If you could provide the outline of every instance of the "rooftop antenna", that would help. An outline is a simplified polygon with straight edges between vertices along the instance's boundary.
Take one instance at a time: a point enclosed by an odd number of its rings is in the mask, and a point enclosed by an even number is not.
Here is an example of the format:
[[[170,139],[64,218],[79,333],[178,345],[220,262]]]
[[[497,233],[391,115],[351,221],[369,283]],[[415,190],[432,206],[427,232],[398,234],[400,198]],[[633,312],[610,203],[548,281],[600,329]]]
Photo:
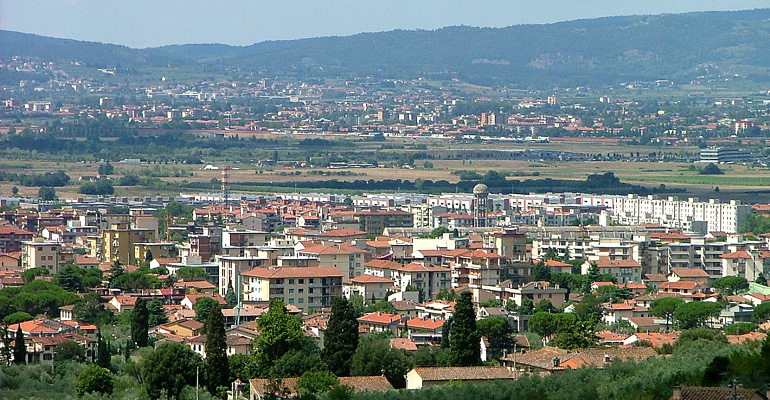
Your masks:
[[[165,230],[166,238],[166,242],[169,243],[171,242],[170,230],[171,228],[170,219],[170,215],[167,209],[166,210],[166,225]]]
[[[228,165],[224,165],[222,168],[222,177],[221,181],[222,189],[222,194],[224,201],[225,207],[226,209],[229,202],[230,192],[229,172],[232,168]]]

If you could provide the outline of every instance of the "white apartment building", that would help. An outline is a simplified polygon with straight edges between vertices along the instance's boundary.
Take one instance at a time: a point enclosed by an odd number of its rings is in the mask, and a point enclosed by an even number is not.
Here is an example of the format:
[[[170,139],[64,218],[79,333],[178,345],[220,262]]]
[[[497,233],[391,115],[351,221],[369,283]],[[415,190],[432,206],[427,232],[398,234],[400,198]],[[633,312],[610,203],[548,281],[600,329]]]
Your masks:
[[[683,229],[687,231],[716,232],[725,232],[730,233],[737,232],[746,215],[751,211],[750,206],[741,204],[739,200],[732,200],[728,203],[722,203],[717,200],[711,199],[707,202],[702,202],[693,197],[683,201],[673,196],[663,200],[652,196],[642,197],[634,195],[629,195],[625,197],[619,196],[614,203],[612,219],[616,222],[625,225],[643,224],[648,223]]]

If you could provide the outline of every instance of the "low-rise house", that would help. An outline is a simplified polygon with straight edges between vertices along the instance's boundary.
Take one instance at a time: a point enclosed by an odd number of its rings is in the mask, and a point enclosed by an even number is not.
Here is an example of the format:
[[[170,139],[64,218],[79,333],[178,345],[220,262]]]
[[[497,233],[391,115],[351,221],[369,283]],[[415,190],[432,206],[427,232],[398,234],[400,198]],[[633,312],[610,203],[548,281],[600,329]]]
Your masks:
[[[185,338],[192,338],[200,335],[200,331],[204,326],[204,324],[198,321],[191,319],[186,319],[184,320],[180,320],[157,326],[151,329],[150,333],[164,335],[168,334]]]
[[[675,282],[683,280],[688,281],[694,281],[704,286],[709,284],[709,274],[705,270],[698,268],[672,268],[671,272],[667,278],[669,282]]]
[[[660,348],[664,345],[668,345],[673,346],[680,336],[681,332],[676,331],[665,333],[651,332],[638,332],[628,337],[623,343],[624,346],[643,344],[650,345],[655,348]]]
[[[130,296],[119,295],[117,296],[113,296],[105,305],[119,314],[125,311],[130,311],[135,307],[136,301],[138,297]]]
[[[285,378],[276,380],[270,379],[255,379],[249,380],[250,388],[249,400],[261,400],[272,395],[276,395],[275,390],[281,390],[281,398],[290,398],[297,397],[298,393],[297,384],[300,378]],[[339,377],[339,385],[348,387],[354,392],[383,392],[393,390],[393,386],[389,382],[384,376],[358,376],[354,377]]]
[[[767,334],[763,332],[755,332],[757,331],[739,335],[726,335],[729,343],[732,344],[743,344],[747,342],[753,341],[758,343],[762,342],[767,338]]]
[[[428,303],[420,304],[416,306],[418,317],[423,318],[442,319],[444,320],[452,317],[454,312],[455,302],[451,302],[443,300],[436,300]]]
[[[254,340],[251,338],[236,334],[227,334],[226,339],[227,347],[226,352],[228,356],[236,354],[250,355],[252,353]],[[205,344],[207,339],[207,335],[200,335],[189,340],[188,345],[195,352],[205,359],[207,355],[206,356]]]
[[[202,294],[215,295],[217,287],[211,283],[205,280],[181,280],[174,283],[174,288],[177,289],[182,290],[186,293],[197,294]]]
[[[227,303],[221,295],[217,294],[206,294],[199,293],[195,294],[186,294],[182,300],[180,304],[182,307],[190,310],[194,310],[194,306],[199,299],[205,297],[211,298],[218,302],[220,306],[225,307]]]
[[[418,348],[416,343],[414,340],[406,338],[390,338],[390,347],[401,350],[410,352],[417,351]]]
[[[602,369],[616,359],[636,361],[637,362],[650,357],[656,357],[657,353],[652,348],[646,347],[620,348],[592,348],[569,351],[547,346],[543,348],[522,353],[512,353],[500,359],[504,366],[523,372],[545,374],[563,371],[569,369],[575,369],[587,367]]]
[[[441,319],[421,318],[412,318],[401,323],[400,328],[406,331],[408,338],[413,339],[418,346],[425,345],[439,345],[441,342],[443,325],[445,321]]]
[[[406,318],[402,316],[403,315],[377,312],[373,312],[358,318],[359,328],[365,332],[371,333],[391,331],[395,335],[400,334],[400,323]]]
[[[728,387],[693,387],[675,387],[672,395],[668,400],[714,400],[731,399],[733,398],[747,400],[767,400],[766,396],[758,392],[754,389],[748,389],[741,387],[732,388]]]
[[[483,383],[489,383],[502,380],[511,380],[515,379],[514,372],[504,367],[494,367],[479,366],[475,367],[417,367],[408,372],[406,376],[407,384],[407,389],[412,390],[433,386],[445,385],[451,382],[460,382],[476,384]]]
[[[750,293],[742,296],[749,301],[749,302],[755,306],[765,302],[770,301],[770,295],[766,294],[758,293]]]
[[[683,297],[691,296],[695,294],[699,291],[699,286],[697,282],[691,281],[679,281],[675,282],[666,282],[660,285],[658,289],[659,293],[670,293],[678,296]]]

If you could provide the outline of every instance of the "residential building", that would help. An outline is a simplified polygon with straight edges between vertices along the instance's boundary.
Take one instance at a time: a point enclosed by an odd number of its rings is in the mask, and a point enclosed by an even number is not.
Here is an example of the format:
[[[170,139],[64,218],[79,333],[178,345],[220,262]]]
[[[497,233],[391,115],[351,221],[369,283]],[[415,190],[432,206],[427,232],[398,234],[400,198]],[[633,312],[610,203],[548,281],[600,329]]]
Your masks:
[[[472,384],[487,383],[504,380],[514,380],[515,376],[514,372],[505,367],[497,367],[477,366],[475,367],[417,367],[408,372],[406,376],[407,384],[407,389],[412,390],[420,389],[432,386],[437,386],[449,384],[451,382],[460,382]]]
[[[359,229],[370,234],[379,235],[383,234],[384,229],[388,227],[398,227],[411,228],[413,225],[413,214],[409,212],[397,210],[368,210],[355,213],[354,217],[359,223]]]
[[[244,298],[249,301],[270,301],[275,298],[282,298],[286,304],[293,305],[306,312],[309,310],[331,305],[332,299],[342,295],[342,284],[343,276],[335,267],[286,267],[264,268],[257,267],[242,273],[245,287]]]
[[[133,228],[126,222],[112,223],[110,228],[102,231],[102,260],[110,262],[117,260],[124,265],[134,265],[144,259],[143,254],[140,259],[135,256],[135,244],[153,242],[156,240],[156,231],[152,229],[145,229]]]
[[[230,285],[235,288],[240,283],[245,288],[247,284],[245,278],[241,278],[241,274],[256,267],[266,267],[268,264],[268,259],[260,257],[243,257],[221,256],[215,256],[215,260],[219,267],[218,292],[221,296],[225,296]]]

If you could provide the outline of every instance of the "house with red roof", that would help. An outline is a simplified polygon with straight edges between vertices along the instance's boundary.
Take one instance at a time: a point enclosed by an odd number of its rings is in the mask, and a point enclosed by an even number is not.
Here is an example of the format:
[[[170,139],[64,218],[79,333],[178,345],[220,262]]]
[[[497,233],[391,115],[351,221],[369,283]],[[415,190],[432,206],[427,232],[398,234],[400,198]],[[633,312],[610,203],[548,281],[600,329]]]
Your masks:
[[[201,298],[205,297],[213,299],[218,302],[220,306],[225,307],[227,303],[223,297],[217,293],[212,294],[198,293],[189,293],[180,301],[181,306],[188,309],[193,310],[196,302]]]
[[[666,282],[660,285],[658,289],[659,293],[669,293],[684,297],[687,296],[691,296],[695,294],[700,290],[700,286],[697,282],[691,281],[679,281],[675,282]]]
[[[709,274],[704,270],[700,268],[672,268],[671,272],[667,278],[669,282],[676,282],[682,280],[693,281],[697,282],[702,285],[707,285],[709,282]]]
[[[362,316],[358,318],[359,329],[367,333],[372,333],[390,331],[395,335],[400,335],[400,324],[405,318],[398,314],[394,314],[377,312],[373,312]]]
[[[408,338],[412,339],[418,346],[429,345],[440,345],[442,334],[442,328],[445,320],[441,319],[435,319],[427,317],[416,317],[418,318],[405,319],[400,324],[400,328],[406,332]]]
[[[136,301],[138,297],[134,296],[116,295],[111,298],[105,305],[107,307],[111,309],[118,314],[124,312],[122,311],[131,310],[135,307]]]

